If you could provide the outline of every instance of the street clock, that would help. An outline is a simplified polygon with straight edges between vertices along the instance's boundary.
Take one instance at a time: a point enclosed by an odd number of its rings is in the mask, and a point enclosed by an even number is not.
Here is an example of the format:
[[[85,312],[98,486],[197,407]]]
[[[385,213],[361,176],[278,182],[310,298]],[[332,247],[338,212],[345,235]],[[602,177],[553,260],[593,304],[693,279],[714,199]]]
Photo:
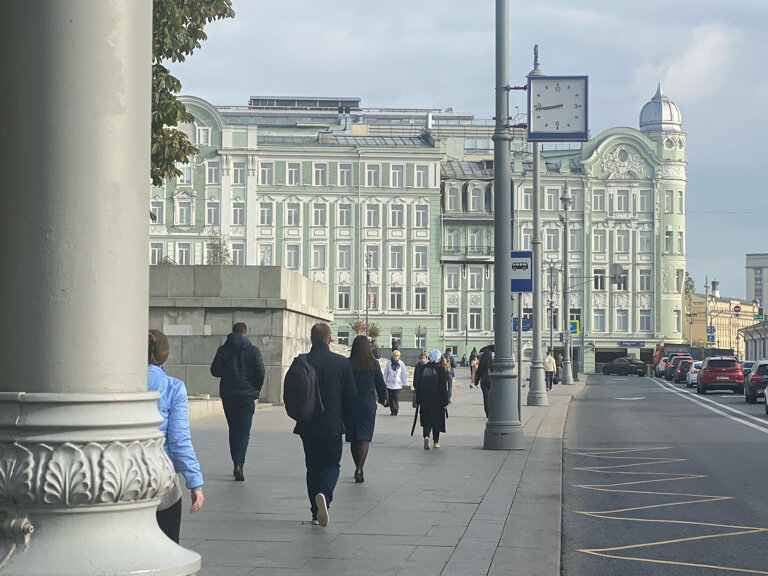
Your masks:
[[[528,141],[588,141],[588,76],[529,76],[527,88],[528,114]]]

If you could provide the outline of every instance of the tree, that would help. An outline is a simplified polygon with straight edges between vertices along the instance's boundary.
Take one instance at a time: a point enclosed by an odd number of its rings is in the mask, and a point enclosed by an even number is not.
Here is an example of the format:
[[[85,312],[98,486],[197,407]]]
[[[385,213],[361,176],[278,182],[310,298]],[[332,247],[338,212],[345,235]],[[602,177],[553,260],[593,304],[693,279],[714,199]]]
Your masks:
[[[351,323],[351,328],[357,335],[364,334],[366,331],[366,327],[365,323],[359,320],[358,320],[352,324]]]
[[[207,260],[207,264],[212,265],[228,265],[232,264],[232,257],[229,248],[229,237],[218,232],[211,230],[208,235],[208,241],[206,242]]]
[[[193,121],[192,116],[177,96],[181,89],[181,83],[162,63],[167,60],[182,62],[207,39],[204,29],[205,25],[215,20],[235,17],[231,0],[153,0],[153,55],[152,78],[152,114],[151,179],[154,186],[161,186],[164,179],[182,175],[176,163],[186,163],[190,156],[198,152],[183,132],[175,128],[178,124]]]
[[[379,335],[380,334],[380,330],[378,326],[376,324],[370,323],[368,326],[368,334],[370,338],[375,340]]]
[[[686,298],[690,299],[691,295],[695,293],[695,283],[693,279],[686,270],[685,274],[684,285],[684,291]]]

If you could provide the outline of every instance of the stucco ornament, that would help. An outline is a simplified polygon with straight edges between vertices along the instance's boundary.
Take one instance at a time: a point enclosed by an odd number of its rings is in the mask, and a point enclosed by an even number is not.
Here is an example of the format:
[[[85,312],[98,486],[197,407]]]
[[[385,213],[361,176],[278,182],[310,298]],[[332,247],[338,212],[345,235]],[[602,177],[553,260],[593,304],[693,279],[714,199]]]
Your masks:
[[[642,174],[644,170],[644,166],[639,154],[636,153],[624,145],[619,145],[612,151],[605,154],[602,159],[602,168],[606,172],[609,179],[639,178]]]
[[[685,168],[683,166],[669,165],[662,165],[657,170],[657,177],[661,179],[669,179],[686,180]]]
[[[593,296],[594,308],[605,308],[607,304],[607,295],[604,293],[594,293]]]

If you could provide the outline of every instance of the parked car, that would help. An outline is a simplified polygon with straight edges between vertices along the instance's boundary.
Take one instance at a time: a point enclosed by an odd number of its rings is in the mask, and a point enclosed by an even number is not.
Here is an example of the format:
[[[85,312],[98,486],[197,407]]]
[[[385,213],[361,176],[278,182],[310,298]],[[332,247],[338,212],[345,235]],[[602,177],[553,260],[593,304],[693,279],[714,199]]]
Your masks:
[[[639,360],[627,357],[621,357],[613,360],[603,366],[603,375],[617,374],[623,376],[630,374],[636,374],[643,377],[646,373],[646,364]]]
[[[757,403],[757,398],[761,395],[765,396],[766,385],[768,384],[768,360],[761,360],[753,363],[750,374],[744,377],[744,386],[745,402],[753,404]]]
[[[694,361],[691,359],[686,359],[679,362],[677,370],[673,376],[673,382],[678,383],[686,382],[687,374]]]
[[[742,370],[743,375],[745,386],[752,370],[752,368],[756,361],[750,360],[743,360],[739,362],[741,363]]]
[[[717,356],[713,357],[709,357],[704,360],[698,376],[697,387],[697,393],[702,394],[706,394],[709,390],[720,389],[727,389],[732,391],[737,394],[742,394],[744,390],[743,374],[739,363],[734,357]]]
[[[677,376],[679,373],[680,363],[685,360],[692,360],[691,356],[686,354],[685,355],[675,356],[669,360],[665,370],[665,379],[672,381],[677,381]]]
[[[676,358],[686,358],[690,359],[691,357],[688,353],[684,352],[673,352],[668,355],[668,359],[665,368],[664,376],[666,380],[672,380],[673,369],[673,365]]]
[[[668,360],[668,356],[663,356],[660,360],[658,364],[654,367],[655,375],[657,377],[662,377],[664,374],[665,368]]]
[[[690,388],[697,384],[698,376],[700,370],[702,365],[702,361],[694,361],[689,370],[686,376],[686,387]]]

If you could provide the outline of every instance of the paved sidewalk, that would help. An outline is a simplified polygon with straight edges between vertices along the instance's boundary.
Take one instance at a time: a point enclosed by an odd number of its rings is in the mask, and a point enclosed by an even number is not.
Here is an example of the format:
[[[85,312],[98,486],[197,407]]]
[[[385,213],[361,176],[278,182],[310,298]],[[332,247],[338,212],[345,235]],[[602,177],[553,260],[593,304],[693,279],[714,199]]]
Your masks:
[[[194,515],[184,512],[181,544],[202,554],[201,576],[374,575],[422,576],[445,575],[497,575],[560,576],[562,436],[568,406],[573,395],[584,389],[586,376],[572,386],[555,385],[548,407],[525,407],[527,388],[523,388],[522,422],[527,449],[516,451],[482,450],[485,422],[480,389],[469,389],[469,369],[459,367],[453,388],[453,401],[440,449],[424,450],[419,426],[412,438],[409,434],[414,415],[409,403],[401,403],[400,416],[392,417],[387,409],[379,407],[374,438],[365,468],[365,483],[355,484],[349,446],[345,444],[341,473],[330,512],[330,524],[326,529],[306,523],[310,518],[301,443],[282,407],[263,407],[256,411],[245,471],[246,482],[234,482],[228,450],[226,424],[221,415],[193,421],[193,440],[205,477],[205,503],[202,511]]]

